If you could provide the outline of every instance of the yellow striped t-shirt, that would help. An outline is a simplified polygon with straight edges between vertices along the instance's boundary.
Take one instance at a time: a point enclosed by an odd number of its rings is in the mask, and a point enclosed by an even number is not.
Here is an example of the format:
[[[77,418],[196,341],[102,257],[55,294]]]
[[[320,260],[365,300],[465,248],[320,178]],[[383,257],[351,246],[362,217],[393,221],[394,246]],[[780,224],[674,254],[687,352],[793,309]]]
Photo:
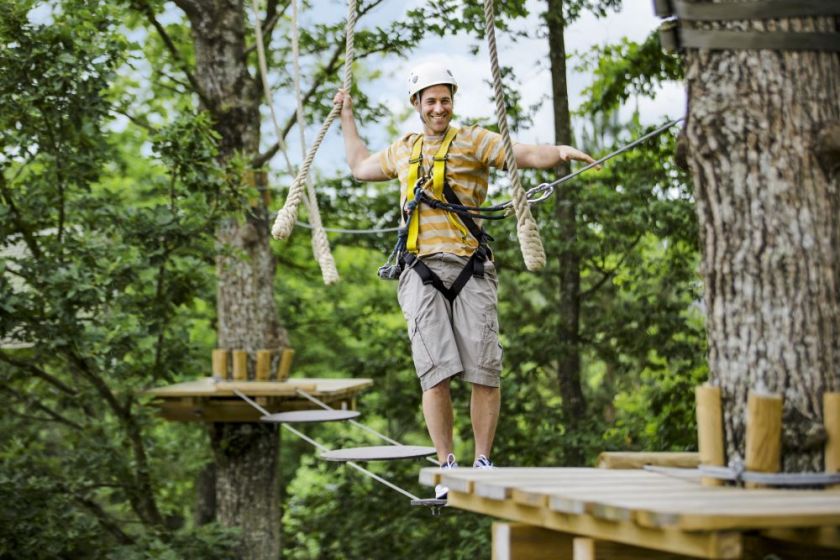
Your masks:
[[[478,126],[467,126],[459,129],[449,148],[445,179],[463,204],[469,206],[480,206],[487,197],[489,167],[505,168],[505,157],[502,139],[500,135]],[[465,236],[448,220],[446,211],[432,208],[421,203],[419,217],[418,256],[444,252],[469,257],[479,245],[470,233]],[[415,133],[408,133],[379,153],[379,162],[384,173],[391,178],[398,178],[401,185],[400,207],[403,208],[406,199],[409,162],[413,145],[419,135]],[[422,153],[423,159],[419,176],[431,176],[434,155],[440,147],[444,135],[436,136],[424,136]]]

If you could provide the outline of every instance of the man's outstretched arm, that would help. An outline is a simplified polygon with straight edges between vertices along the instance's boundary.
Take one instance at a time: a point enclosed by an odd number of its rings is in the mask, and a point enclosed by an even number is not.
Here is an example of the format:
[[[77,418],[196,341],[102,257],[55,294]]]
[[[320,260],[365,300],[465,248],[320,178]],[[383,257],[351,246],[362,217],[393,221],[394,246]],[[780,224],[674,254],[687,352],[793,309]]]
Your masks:
[[[334,103],[343,106],[340,114],[341,126],[345,148],[346,158],[352,174],[354,178],[360,181],[382,181],[390,179],[384,173],[375,154],[371,154],[358,132],[355,121],[352,104],[352,100],[349,94],[340,89],[334,99]]]
[[[525,168],[548,169],[556,167],[562,163],[574,160],[593,164],[595,160],[587,154],[577,149],[570,146],[560,145],[544,145],[518,144],[518,143],[513,146],[518,168]]]

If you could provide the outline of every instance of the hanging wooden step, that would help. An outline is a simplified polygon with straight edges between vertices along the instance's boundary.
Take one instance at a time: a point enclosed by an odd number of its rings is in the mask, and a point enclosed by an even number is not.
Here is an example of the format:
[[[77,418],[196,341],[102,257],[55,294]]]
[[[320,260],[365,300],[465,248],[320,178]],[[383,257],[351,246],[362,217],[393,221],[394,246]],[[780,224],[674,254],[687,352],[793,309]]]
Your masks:
[[[360,415],[359,411],[343,410],[325,410],[306,410],[277,413],[263,416],[259,419],[263,422],[276,423],[314,423],[349,420]]]
[[[351,461],[380,461],[397,460],[419,458],[433,455],[436,453],[433,447],[403,445],[388,445],[384,446],[375,446],[340,449],[324,452],[320,454],[320,458],[330,461],[344,462]]]

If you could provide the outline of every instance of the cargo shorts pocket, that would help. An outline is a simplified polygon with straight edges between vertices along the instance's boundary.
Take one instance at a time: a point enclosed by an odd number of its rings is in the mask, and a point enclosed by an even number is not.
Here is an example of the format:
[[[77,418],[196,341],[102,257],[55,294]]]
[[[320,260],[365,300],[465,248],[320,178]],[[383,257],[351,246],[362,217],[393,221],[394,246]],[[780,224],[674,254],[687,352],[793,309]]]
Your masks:
[[[497,314],[494,312],[486,312],[485,317],[481,345],[481,359],[479,362],[480,368],[490,371],[497,372],[501,371],[502,367],[503,349],[499,340],[499,331]]]
[[[434,363],[426,343],[424,339],[419,319],[415,317],[409,323],[409,336],[411,344],[412,356],[418,377],[421,377],[434,367]]]

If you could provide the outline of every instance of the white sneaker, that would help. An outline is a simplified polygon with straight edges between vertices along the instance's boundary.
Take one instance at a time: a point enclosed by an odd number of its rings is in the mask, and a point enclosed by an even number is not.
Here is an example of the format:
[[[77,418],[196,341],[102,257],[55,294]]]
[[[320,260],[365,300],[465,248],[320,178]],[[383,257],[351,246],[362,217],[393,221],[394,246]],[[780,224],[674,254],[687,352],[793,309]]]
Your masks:
[[[482,454],[474,461],[473,468],[485,470],[493,469],[494,467],[493,463],[484,455]]]
[[[458,466],[455,456],[451,452],[447,456],[445,463],[441,464],[441,469],[446,470],[457,468]],[[448,492],[449,488],[441,484],[437,484],[435,487],[435,499],[443,500],[447,499]]]

